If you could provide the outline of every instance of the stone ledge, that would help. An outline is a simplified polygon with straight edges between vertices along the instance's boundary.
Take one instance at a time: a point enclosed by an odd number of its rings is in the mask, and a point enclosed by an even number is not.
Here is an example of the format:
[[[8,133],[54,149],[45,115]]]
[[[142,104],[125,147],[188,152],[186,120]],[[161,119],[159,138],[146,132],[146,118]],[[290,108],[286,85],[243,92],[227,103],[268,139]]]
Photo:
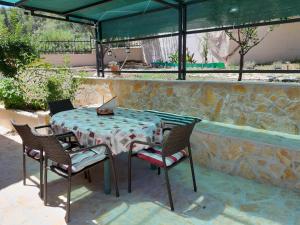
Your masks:
[[[32,127],[33,127],[50,123],[49,122],[49,112],[42,111],[30,112],[21,110],[5,109],[5,107],[0,105],[0,126],[1,126],[9,130],[13,130],[10,120],[14,120],[18,123],[23,124],[28,124]]]
[[[300,192],[300,151],[298,148],[300,145],[300,138],[296,135],[292,135],[276,132],[266,131],[248,127],[243,127],[224,124],[206,121],[197,126],[191,140],[195,161],[206,167],[218,170],[232,175],[236,175],[261,182],[292,189]]]
[[[265,145],[270,145],[274,147],[278,147],[285,148],[295,151],[300,151],[300,135],[295,135],[281,132],[264,130],[265,129],[259,129],[247,126],[240,126],[229,124],[221,123],[204,120],[196,126],[196,130],[199,132],[203,132],[211,134],[224,136],[233,138],[242,139],[256,143],[259,143]]]

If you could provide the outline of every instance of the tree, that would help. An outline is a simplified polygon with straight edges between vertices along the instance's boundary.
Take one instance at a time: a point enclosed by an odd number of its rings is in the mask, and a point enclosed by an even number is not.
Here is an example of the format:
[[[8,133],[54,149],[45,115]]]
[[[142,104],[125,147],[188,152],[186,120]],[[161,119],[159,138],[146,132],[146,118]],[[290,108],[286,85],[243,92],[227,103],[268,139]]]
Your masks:
[[[33,61],[38,57],[37,51],[31,41],[31,37],[26,30],[27,29],[22,22],[19,17],[18,10],[12,9],[4,13],[3,21],[0,21],[0,71],[4,76],[9,77],[13,77],[17,74],[19,70]]]
[[[208,63],[208,59],[209,47],[209,35],[210,34],[206,33],[203,39],[202,46],[203,51],[202,52],[202,56],[204,60],[204,63]]]
[[[228,55],[232,55],[238,50],[239,50],[240,60],[238,81],[242,81],[242,76],[244,65],[244,59],[246,54],[253,48],[262,42],[271,31],[273,31],[273,27],[271,25],[269,28],[262,37],[259,36],[257,27],[253,27],[237,29],[237,31],[233,31],[225,30],[225,33],[229,36],[230,40],[233,40],[238,46]]]

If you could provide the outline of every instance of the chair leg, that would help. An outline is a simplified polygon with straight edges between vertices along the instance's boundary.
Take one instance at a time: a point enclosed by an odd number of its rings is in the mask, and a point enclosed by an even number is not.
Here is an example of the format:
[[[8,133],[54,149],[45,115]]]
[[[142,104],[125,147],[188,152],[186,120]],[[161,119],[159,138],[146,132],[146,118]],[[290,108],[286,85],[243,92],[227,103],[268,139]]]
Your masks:
[[[71,190],[71,176],[69,176],[68,179],[68,184],[67,199],[66,214],[66,222],[69,222],[70,220],[70,206]]]
[[[88,170],[87,173],[87,178],[89,183],[91,183],[92,182],[90,172],[90,170]]]
[[[25,150],[25,146],[23,146],[23,152],[22,150],[23,158],[23,185],[26,185],[26,159]]]
[[[165,176],[167,188],[169,200],[170,205],[171,209],[171,211],[174,211],[174,209],[172,197],[170,185],[168,174],[168,169],[166,168],[164,168],[165,172]]]
[[[40,164],[40,196],[43,200],[43,191],[44,193],[43,188],[44,190],[43,181],[43,159],[41,159]]]
[[[48,169],[47,166],[48,166],[47,159],[45,159],[44,164],[44,174],[45,172],[44,177],[44,194],[43,192],[44,196],[44,204],[46,207],[47,203],[47,187],[48,189],[47,185],[48,187],[47,180]]]
[[[161,171],[160,167],[158,167],[158,175],[160,175]]]
[[[111,162],[113,173],[115,185],[116,193],[116,197],[119,197],[119,194],[118,181],[116,170],[114,159],[113,155],[112,157],[111,155]]]
[[[131,193],[131,155],[129,152],[128,157],[128,193]]]
[[[194,192],[197,192],[197,187],[195,177],[194,169],[192,155],[190,150],[189,156],[191,171],[192,175],[193,183]]]

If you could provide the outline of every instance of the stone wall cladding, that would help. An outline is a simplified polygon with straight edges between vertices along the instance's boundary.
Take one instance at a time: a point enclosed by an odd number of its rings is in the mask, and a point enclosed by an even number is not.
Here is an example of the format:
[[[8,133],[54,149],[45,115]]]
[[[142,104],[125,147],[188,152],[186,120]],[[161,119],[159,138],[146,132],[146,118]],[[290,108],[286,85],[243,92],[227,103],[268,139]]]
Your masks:
[[[85,83],[80,90],[80,94],[76,95],[77,103],[82,105],[89,99],[90,102],[98,103],[100,98],[104,96],[105,100],[112,96],[118,96],[118,102],[120,106],[124,107],[140,109],[151,109],[181,114],[197,116],[207,120],[238,125],[245,126],[249,126],[261,129],[270,130],[293,134],[300,134],[300,85],[294,84],[287,84],[248,82],[236,83],[238,82],[204,82],[172,81],[155,81],[133,80],[113,80],[87,79]],[[85,94],[89,92],[94,89],[94,96],[93,94],[87,98]]]
[[[114,96],[118,96],[118,106],[143,110],[148,109],[195,116],[208,120],[275,131],[293,134],[299,134],[300,124],[300,86],[288,84],[213,82],[162,81],[118,80],[87,79],[76,96],[76,105],[83,105],[89,100],[92,104],[99,103],[100,98],[107,100]],[[234,175],[238,175],[250,179],[254,179],[259,181],[293,189],[300,190],[300,151],[257,142],[222,134],[205,132],[199,130],[193,133],[192,145],[195,162],[210,168],[216,169]],[[91,94],[92,89],[95,93]]]
[[[192,139],[193,159],[197,162],[206,167],[218,170],[232,175],[236,175],[266,183],[275,185],[300,191],[300,151],[295,151],[267,144],[257,143],[247,140],[215,134],[198,131],[193,134]]]

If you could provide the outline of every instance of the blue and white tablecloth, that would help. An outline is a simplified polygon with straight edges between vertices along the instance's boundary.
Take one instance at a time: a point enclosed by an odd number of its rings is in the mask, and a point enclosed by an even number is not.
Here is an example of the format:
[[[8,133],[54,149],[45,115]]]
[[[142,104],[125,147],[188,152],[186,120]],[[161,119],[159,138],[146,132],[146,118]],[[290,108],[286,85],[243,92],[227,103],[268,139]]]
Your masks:
[[[85,146],[90,146],[96,144],[105,143],[110,147],[113,154],[116,155],[122,152],[128,151],[130,147],[130,144],[133,140],[146,141],[150,139],[155,142],[162,142],[162,122],[160,118],[150,113],[146,112],[122,108],[116,108],[114,111],[114,115],[104,116],[98,116],[96,112],[96,108],[80,108],[78,109],[61,112],[54,115],[51,121],[52,127],[55,132],[59,133],[71,131],[75,133],[80,143]],[[138,151],[146,147],[142,145],[134,145],[134,151]]]

